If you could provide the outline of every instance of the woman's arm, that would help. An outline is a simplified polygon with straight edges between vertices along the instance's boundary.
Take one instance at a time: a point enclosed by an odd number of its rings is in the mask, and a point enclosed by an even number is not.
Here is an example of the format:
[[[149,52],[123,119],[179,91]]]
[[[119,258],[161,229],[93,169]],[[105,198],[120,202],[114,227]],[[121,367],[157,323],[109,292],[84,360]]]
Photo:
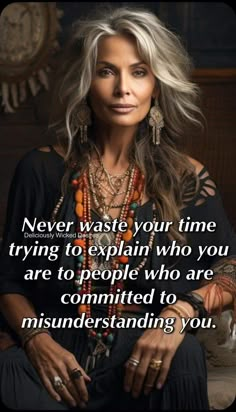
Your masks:
[[[199,194],[202,195],[199,203],[194,199],[196,201],[186,213],[187,216],[193,216],[193,220],[204,221],[216,221],[217,230],[213,233],[197,233],[192,235],[192,243],[190,234],[189,236],[190,240],[189,244],[198,246],[199,244],[206,246],[213,245],[218,246],[222,245],[229,246],[229,254],[225,259],[220,259],[219,255],[206,257],[206,268],[212,269],[214,273],[213,278],[209,281],[200,282],[199,287],[191,287],[190,282],[188,290],[196,293],[202,296],[204,307],[210,315],[220,314],[223,310],[234,309],[234,322],[236,319],[236,237],[224,211],[220,197],[207,171],[205,171],[201,178]],[[163,386],[168,375],[171,363],[177,349],[183,340],[187,330],[183,330],[182,318],[190,318],[199,317],[197,306],[201,311],[201,317],[204,312],[200,309],[202,305],[191,304],[191,299],[184,300],[183,293],[176,293],[177,301],[171,305],[164,308],[158,316],[168,318],[174,317],[176,319],[174,331],[170,334],[164,333],[162,329],[147,329],[138,340],[134,347],[130,357],[136,359],[139,363],[138,367],[127,361],[124,383],[125,390],[132,392],[133,396],[138,397],[143,387],[145,393],[149,393],[154,386]],[[152,358],[162,361],[160,370],[153,371],[148,367]],[[198,165],[201,172],[203,165]],[[203,196],[200,192],[204,188]]]
[[[198,202],[195,203],[196,208],[195,213],[199,210],[199,220],[206,221],[215,221],[217,228],[215,232],[209,235],[209,241],[203,244],[209,246],[213,244],[217,246],[223,245],[229,248],[228,256],[224,258],[220,258],[216,255],[210,268],[214,274],[212,280],[201,280],[201,287],[193,291],[202,297],[204,302],[204,306],[208,313],[212,316],[221,314],[223,310],[233,310],[233,322],[236,323],[236,236],[225,212],[222,201],[215,183],[207,171],[205,171],[204,175],[200,177],[200,186],[199,190],[200,194],[204,191],[204,197],[200,203],[203,206],[198,209]],[[195,168],[195,172],[199,176],[204,167],[202,164],[195,159],[188,157],[189,160]],[[180,302],[189,307],[191,306],[186,302]],[[199,236],[199,244],[201,244],[201,239]]]
[[[212,284],[212,288],[210,289],[209,298],[210,299],[206,299],[207,294],[209,290],[209,289],[208,285],[206,285],[197,290],[193,291],[201,295],[204,301],[204,305],[209,314],[213,316],[218,314],[220,309],[221,309],[221,304],[217,291],[217,286],[216,284]],[[222,291],[222,309],[225,310],[233,310],[233,299],[232,294],[226,291]]]
[[[57,185],[54,189],[55,174],[48,178],[50,170],[57,170],[59,165],[55,160],[55,156],[49,157],[39,151],[34,150],[21,160],[17,168],[12,181],[9,196],[6,221],[1,254],[0,275],[0,310],[9,325],[22,340],[23,348],[49,394],[58,401],[62,400],[71,407],[78,405],[81,409],[89,398],[86,384],[90,379],[77,361],[74,354],[65,349],[54,340],[53,335],[26,328],[22,329],[22,318],[36,318],[37,316],[31,301],[32,292],[31,284],[24,279],[25,271],[31,263],[26,264],[20,258],[9,256],[9,247],[13,241],[16,245],[29,245],[33,242],[24,236],[22,229],[22,222],[26,215],[29,219],[47,217],[53,208],[57,194]],[[55,376],[59,376],[64,383],[60,393],[56,391],[53,383]],[[71,380],[70,375],[73,369],[80,369],[82,376],[79,380]],[[52,188],[48,194],[48,187]],[[58,182],[60,181],[58,171]]]
[[[236,256],[230,256],[217,261],[211,268],[214,273],[213,279],[209,281],[203,280],[201,283],[202,287],[195,291],[202,296],[204,301],[204,305],[210,315],[221,315],[222,311],[227,310],[232,310],[233,317],[231,327],[236,323]]]
[[[18,294],[5,294],[0,296],[0,310],[3,315],[12,329],[16,332],[16,333],[20,338],[22,335],[22,328],[21,328],[23,317],[31,318],[36,317],[36,314],[32,304],[25,296]]]
[[[219,298],[219,294],[217,291],[217,285],[213,283],[210,290],[208,285],[206,285],[193,291],[202,297],[204,302],[204,306],[208,313],[212,316],[216,315],[223,310],[234,310],[233,303],[233,299],[232,294],[226,291],[222,291],[221,298]],[[185,301],[182,301],[181,298],[176,301],[176,305],[181,304],[181,306],[185,307],[189,314],[191,318],[198,317],[198,311],[194,310],[191,304]]]
[[[190,303],[178,299],[174,304],[169,306],[159,314],[160,317],[167,318],[176,317],[174,333],[168,334],[164,333],[162,329],[147,329],[139,339],[134,347],[130,358],[140,360],[140,375],[136,376],[137,368],[130,365],[128,360],[126,364],[126,370],[124,382],[124,391],[131,392],[134,397],[138,397],[143,387],[144,388],[144,394],[149,394],[152,386],[156,386],[160,388],[164,385],[171,365],[172,360],[178,347],[184,339],[185,333],[181,332],[183,325],[181,321],[181,317],[186,318],[191,318],[198,317],[198,311],[194,309]],[[204,306],[211,315],[218,313],[220,304],[216,297],[217,293],[214,286],[211,290],[211,295],[210,304]],[[229,292],[223,291],[223,305],[225,310],[232,307],[233,297]],[[149,368],[151,358],[162,361],[160,372],[156,371],[156,376]],[[208,286],[206,285],[194,291],[203,297],[204,301],[208,291]],[[172,307],[181,312],[181,316],[174,311]],[[146,386],[144,386],[144,381]]]
[[[74,407],[78,404],[81,408],[85,407],[84,402],[88,402],[88,394],[85,382],[91,381],[89,377],[78,363],[74,355],[62,347],[47,333],[40,333],[31,337],[24,347],[28,357],[38,373],[45,387],[53,398],[58,401],[62,399],[71,406]],[[23,318],[35,318],[36,314],[32,304],[25,296],[18,294],[6,294],[0,296],[0,310],[13,330],[22,338],[24,330],[21,327]],[[60,376],[64,382],[68,381],[68,389],[65,385],[61,398],[53,386],[53,378],[55,375]],[[75,369],[80,369],[84,379],[80,379],[76,381],[70,380],[69,373]]]

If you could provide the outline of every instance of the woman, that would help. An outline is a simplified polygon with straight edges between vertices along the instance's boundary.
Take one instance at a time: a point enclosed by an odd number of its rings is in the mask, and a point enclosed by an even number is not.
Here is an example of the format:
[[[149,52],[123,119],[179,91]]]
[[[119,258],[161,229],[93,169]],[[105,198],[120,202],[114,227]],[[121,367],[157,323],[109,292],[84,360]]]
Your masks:
[[[54,114],[54,126],[60,139],[60,145],[32,150],[18,165],[10,191],[6,228],[2,253],[0,307],[13,342],[0,353],[1,396],[6,405],[15,409],[67,409],[75,407],[96,410],[113,409],[117,410],[208,409],[207,378],[204,352],[192,330],[180,332],[183,318],[203,317],[220,312],[225,308],[232,308],[235,301],[235,278],[227,268],[235,268],[236,241],[234,235],[223,210],[216,187],[204,166],[180,151],[178,141],[186,132],[189,125],[197,125],[200,112],[196,102],[198,89],[189,79],[191,64],[178,39],[149,11],[120,8],[90,20],[80,21],[74,27],[71,40],[67,47],[59,77],[59,92],[62,111]],[[144,317],[148,311],[167,322],[172,317],[175,321],[172,333],[162,327],[135,328],[87,327],[59,327],[44,323],[35,328],[22,328],[22,321],[27,318],[74,319],[82,317],[89,319]],[[150,304],[137,304],[133,301],[129,304],[75,304],[69,300],[73,294],[78,300],[86,294],[108,293],[113,296],[120,291],[131,291],[146,296],[155,288],[155,297]],[[83,271],[105,270],[125,272],[126,265],[139,273],[135,280],[119,281],[113,284],[108,280],[82,279]],[[103,253],[89,253],[91,246],[106,251],[111,245],[124,247],[138,245],[148,246],[148,254],[137,256],[116,255],[107,260]],[[42,238],[42,226],[35,226],[39,221],[64,222],[69,223],[69,230],[64,237]],[[196,258],[199,245],[230,245],[230,253],[223,261],[220,256]],[[178,230],[178,222],[183,218],[187,221],[217,222],[217,229],[213,231],[197,232]],[[95,222],[111,222],[116,220],[126,222],[125,232],[121,230],[96,232],[83,230],[83,224]],[[174,268],[181,274],[178,280],[145,280],[145,270],[159,269],[164,266],[170,270]],[[157,255],[157,246],[167,246],[174,243],[180,245],[191,245],[192,253],[186,257]],[[188,281],[186,274],[192,269],[204,271],[213,267],[215,274],[209,284],[203,285],[203,276]],[[54,256],[32,254],[28,260],[24,254],[30,248],[42,243],[55,247]],[[145,222],[170,222],[169,229],[155,232],[142,229],[140,225]],[[29,270],[50,268],[52,276],[40,273],[34,281]],[[13,246],[9,258],[9,247],[12,243],[29,247],[14,257]],[[64,270],[75,271],[73,280],[62,276]],[[77,245],[78,257],[65,252]],[[175,295],[175,301],[169,301],[163,297]],[[35,219],[33,237],[28,236]]]

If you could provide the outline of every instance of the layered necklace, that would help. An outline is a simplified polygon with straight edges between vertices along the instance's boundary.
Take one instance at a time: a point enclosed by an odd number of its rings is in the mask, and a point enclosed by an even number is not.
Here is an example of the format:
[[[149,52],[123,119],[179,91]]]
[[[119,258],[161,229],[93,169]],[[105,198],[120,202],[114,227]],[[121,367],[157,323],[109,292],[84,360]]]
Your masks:
[[[84,173],[77,172],[72,175],[72,186],[74,190],[75,208],[75,212],[77,219],[76,239],[74,239],[73,244],[82,247],[82,254],[76,257],[75,268],[75,285],[77,293],[81,295],[86,294],[91,294],[93,286],[91,278],[87,280],[80,281],[82,270],[87,269],[92,271],[96,268],[102,270],[108,268],[112,270],[119,269],[124,271],[128,262],[128,256],[125,255],[113,257],[109,262],[104,263],[93,257],[88,254],[88,248],[95,244],[108,245],[115,245],[118,251],[122,239],[124,243],[124,247],[130,243],[133,237],[133,232],[132,230],[138,206],[140,205],[144,188],[144,176],[135,164],[132,162],[124,173],[116,176],[111,175],[105,168],[99,155],[96,163],[95,161]],[[127,228],[126,232],[106,233],[92,233],[82,232],[80,223],[92,222],[91,200],[99,213],[102,221],[113,220],[109,214],[109,210],[116,207],[121,209],[120,213],[119,220],[127,222]],[[87,371],[95,366],[96,361],[103,352],[109,357],[110,348],[114,339],[115,330],[110,327],[103,329],[88,329],[88,334],[90,351],[85,368]],[[108,304],[107,309],[107,317],[110,319],[114,314],[117,319],[122,315],[122,304]],[[109,286],[109,295],[115,295],[118,288],[120,294],[124,289],[124,282],[120,280]],[[84,312],[86,318],[91,318],[91,304],[80,304],[77,309],[80,317]],[[148,244],[151,251],[155,235],[154,231],[150,233]],[[138,271],[143,268],[148,258],[144,257],[135,269]],[[119,204],[115,203],[115,198],[123,193],[123,201]],[[156,211],[153,204],[153,221],[156,221]],[[106,193],[110,194],[110,199],[108,202]],[[108,190],[103,190],[104,195],[101,195],[101,188]]]
[[[114,176],[109,175],[110,184],[108,190],[112,191],[111,200],[107,204],[105,196],[101,199],[99,191],[101,187],[100,185],[105,183],[104,175],[108,177],[108,173],[103,165],[90,167],[83,174],[77,173],[73,175],[72,184],[75,191],[75,211],[77,218],[77,235],[73,245],[82,246],[83,253],[77,257],[76,264],[75,285],[78,294],[91,294],[92,290],[92,279],[84,280],[81,285],[80,278],[82,270],[87,269],[91,271],[95,268],[104,269],[104,262],[100,263],[90,256],[87,252],[89,247],[99,242],[106,245],[113,244],[117,246],[117,251],[122,239],[127,245],[132,240],[133,234],[132,229],[137,207],[140,204],[144,186],[144,177],[138,167],[132,164],[122,175]],[[102,220],[112,219],[108,213],[110,208],[115,207],[121,207],[119,220],[127,222],[127,228],[126,232],[108,233],[93,233],[81,232],[80,222],[92,222],[91,209],[91,197],[101,216]],[[96,355],[104,351],[108,354],[114,338],[114,330],[109,327],[101,330],[88,329],[89,340],[96,341],[96,345],[88,362],[92,360],[94,368]],[[128,263],[128,257],[124,255],[111,258],[109,262],[109,266],[110,270],[119,269],[123,271]],[[113,316],[120,317],[122,312],[122,304],[108,304],[107,311],[108,319]],[[109,294],[115,295],[118,288],[121,293],[124,289],[124,282],[121,280],[109,286]],[[85,313],[86,318],[91,318],[91,304],[81,304],[78,308],[78,315]],[[121,205],[116,206],[114,202],[117,192],[120,194],[124,191],[124,199]],[[126,186],[125,190],[123,189],[126,182]]]
[[[97,210],[101,216],[103,221],[112,220],[111,216],[108,213],[110,209],[119,208],[123,207],[127,202],[127,197],[124,198],[123,202],[119,203],[115,202],[115,198],[119,197],[121,195],[128,194],[127,187],[128,189],[131,182],[131,176],[134,171],[134,163],[130,163],[129,167],[127,169],[124,173],[116,175],[111,175],[105,167],[102,161],[101,156],[98,150],[96,148],[97,159],[90,163],[89,168],[89,180],[90,188],[94,205]]]

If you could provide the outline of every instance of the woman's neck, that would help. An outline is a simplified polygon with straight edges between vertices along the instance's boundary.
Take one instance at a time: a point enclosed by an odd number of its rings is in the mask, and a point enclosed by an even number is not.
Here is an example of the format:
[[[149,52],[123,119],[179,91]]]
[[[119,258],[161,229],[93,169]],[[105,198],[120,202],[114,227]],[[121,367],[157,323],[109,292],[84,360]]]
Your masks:
[[[95,143],[100,155],[105,168],[111,173],[118,174],[125,170],[129,165],[130,161],[129,156],[129,150],[136,133],[136,129],[132,127],[127,128],[121,127],[120,128],[110,129],[103,128],[102,133],[98,127],[95,137]]]

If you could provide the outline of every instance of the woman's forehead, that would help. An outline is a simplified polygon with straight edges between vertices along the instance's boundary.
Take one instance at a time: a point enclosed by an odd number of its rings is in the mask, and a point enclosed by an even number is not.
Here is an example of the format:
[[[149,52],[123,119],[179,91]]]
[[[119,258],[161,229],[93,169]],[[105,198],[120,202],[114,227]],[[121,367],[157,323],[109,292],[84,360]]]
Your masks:
[[[121,50],[126,51],[126,49],[131,50],[138,53],[136,42],[136,40],[133,36],[129,35],[125,35],[121,34],[123,35],[107,35],[100,38],[98,42],[98,50],[100,53],[107,52],[114,53],[112,52],[117,51]]]
[[[101,61],[105,61],[109,59],[113,59],[119,61],[120,59],[124,59],[129,60],[132,64],[143,61],[138,51],[135,38],[130,36],[122,35],[115,35],[113,36],[105,36],[98,41],[98,47],[97,62]]]

